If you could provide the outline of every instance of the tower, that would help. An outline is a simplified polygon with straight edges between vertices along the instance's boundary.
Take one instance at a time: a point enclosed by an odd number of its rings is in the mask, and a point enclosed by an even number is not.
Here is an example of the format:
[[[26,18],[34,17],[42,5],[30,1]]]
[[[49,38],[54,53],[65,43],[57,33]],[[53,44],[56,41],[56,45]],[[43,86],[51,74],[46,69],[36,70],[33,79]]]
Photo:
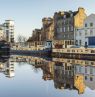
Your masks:
[[[7,42],[12,43],[14,42],[14,21],[12,20],[5,20],[4,27],[4,32],[6,39]]]

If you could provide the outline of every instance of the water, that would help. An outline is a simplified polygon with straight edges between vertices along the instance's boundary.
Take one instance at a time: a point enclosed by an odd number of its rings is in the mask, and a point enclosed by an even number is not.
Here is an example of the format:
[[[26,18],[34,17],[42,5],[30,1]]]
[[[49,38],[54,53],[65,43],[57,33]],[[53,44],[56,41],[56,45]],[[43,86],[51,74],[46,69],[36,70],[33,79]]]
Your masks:
[[[4,58],[0,60],[0,97],[70,97],[95,97],[95,62],[93,61],[89,61],[66,59],[60,59],[52,58],[52,62],[51,60],[46,60],[42,58],[40,58],[29,56],[18,56],[14,55],[16,56],[11,56],[11,58],[7,59],[4,60]]]

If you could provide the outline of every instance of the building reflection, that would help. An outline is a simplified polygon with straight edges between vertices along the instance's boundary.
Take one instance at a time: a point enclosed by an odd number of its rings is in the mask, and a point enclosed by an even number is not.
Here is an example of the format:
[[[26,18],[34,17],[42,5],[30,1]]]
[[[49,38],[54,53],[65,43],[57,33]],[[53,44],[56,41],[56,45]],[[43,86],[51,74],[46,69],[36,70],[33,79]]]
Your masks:
[[[53,80],[54,76],[54,62],[48,61],[44,61],[43,64],[42,69],[43,73],[43,77],[41,77],[45,80]]]
[[[55,88],[62,89],[79,90],[78,91],[79,95],[80,94],[84,93],[85,86],[84,82],[83,75],[77,74],[74,73],[74,65],[73,65],[69,63],[67,63],[55,62],[54,75],[55,75],[54,78],[54,82]]]
[[[77,94],[83,94],[85,91],[86,87],[88,87],[92,90],[94,90],[95,88],[95,61],[79,60],[69,59],[53,58],[51,59],[53,60],[47,60],[43,58],[41,58],[30,56],[20,56],[20,55],[18,56],[14,55],[16,56],[11,56],[11,58],[4,63],[0,63],[0,71],[4,73],[6,76],[7,77],[14,77],[15,73],[14,72],[14,62],[26,62],[31,65],[36,69],[38,69],[42,70],[42,79],[45,80],[43,81],[52,80],[54,84],[54,86],[56,89],[60,89],[64,90],[65,89],[71,90],[75,90],[79,93]]]
[[[58,62],[55,62],[54,71],[54,82],[55,88],[64,89],[68,89],[66,88],[73,89],[74,89],[74,73],[73,66],[70,65],[70,64]]]
[[[95,90],[95,66],[89,65],[83,65],[85,66],[79,65],[77,64],[75,67],[75,74],[78,74],[83,75],[84,79],[84,81],[85,85],[91,89],[91,90]]]
[[[14,63],[12,59],[11,58],[9,59],[2,58],[4,59],[0,59],[0,73],[3,73],[6,77],[11,78],[15,76],[14,67]]]

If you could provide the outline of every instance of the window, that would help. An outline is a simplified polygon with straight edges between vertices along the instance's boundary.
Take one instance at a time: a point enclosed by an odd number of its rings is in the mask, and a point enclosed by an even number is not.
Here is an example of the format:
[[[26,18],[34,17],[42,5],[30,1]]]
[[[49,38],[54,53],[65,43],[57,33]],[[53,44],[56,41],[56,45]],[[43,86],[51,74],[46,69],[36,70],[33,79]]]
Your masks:
[[[82,42],[81,41],[80,39],[79,42],[80,46]]]
[[[75,32],[75,36],[79,35],[77,34],[79,33]]]
[[[72,41],[68,41],[70,42],[70,45],[72,45]]]
[[[85,68],[85,73],[87,73],[87,68]]]
[[[91,62],[91,65],[94,65],[94,62]]]
[[[65,39],[65,34],[64,37]]]
[[[85,80],[87,80],[87,76],[85,76]]]
[[[85,30],[85,36],[87,36],[87,30]]]
[[[68,30],[69,32],[69,28],[68,26]]]
[[[60,32],[62,32],[62,28],[60,28]]]
[[[70,50],[67,50],[67,52],[70,52]]]
[[[12,34],[10,37],[14,37]]]
[[[65,31],[65,26],[64,28],[64,33]]]
[[[69,45],[69,41],[67,41],[68,46]]]
[[[75,50],[72,50],[72,52],[75,52]]]
[[[79,32],[79,36],[81,36],[81,32]]]
[[[57,28],[57,32],[59,32],[59,28]]]
[[[87,36],[87,33],[85,33],[85,36]]]
[[[90,27],[93,27],[93,23],[90,23]]]
[[[69,34],[68,37],[69,39]]]
[[[93,35],[93,30],[91,28],[90,33],[90,35]]]
[[[9,32],[12,34],[13,34],[13,32]]]
[[[75,44],[78,45],[78,40],[77,41],[76,39]]]
[[[65,19],[64,21],[64,26],[65,24]]]
[[[71,30],[72,32],[74,30],[72,25]]]
[[[86,22],[85,27],[87,27],[87,23]]]
[[[91,50],[91,53],[95,53],[95,51],[93,50]]]
[[[48,43],[48,45],[51,45],[51,43]]]
[[[94,78],[90,77],[90,81],[93,81],[93,79]]]
[[[90,68],[90,74],[93,74],[93,68]]]
[[[79,67],[79,71],[81,74],[81,67]]]
[[[87,47],[87,42],[85,42],[85,47]]]

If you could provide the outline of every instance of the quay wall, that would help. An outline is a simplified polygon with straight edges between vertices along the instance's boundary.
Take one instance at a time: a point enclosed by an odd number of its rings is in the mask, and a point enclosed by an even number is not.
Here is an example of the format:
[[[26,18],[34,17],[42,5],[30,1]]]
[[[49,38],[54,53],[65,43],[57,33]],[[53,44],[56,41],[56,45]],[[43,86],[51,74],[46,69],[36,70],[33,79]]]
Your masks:
[[[57,58],[62,58],[75,59],[88,60],[95,60],[95,54],[90,54],[84,53],[86,54],[82,53],[71,53],[57,52],[53,52],[44,50],[40,51],[36,51],[24,50],[10,50],[10,54],[23,55],[37,56],[43,57],[43,56]]]
[[[11,54],[24,55],[28,55],[37,56],[41,56],[39,57],[44,56],[50,57],[51,55],[51,51],[43,51],[45,50],[41,51],[36,51],[24,50],[11,50],[10,53]]]
[[[72,53],[64,53],[52,52],[52,57],[57,58],[62,58],[75,59],[88,60],[95,60],[95,54],[91,55],[93,54],[84,54]]]

